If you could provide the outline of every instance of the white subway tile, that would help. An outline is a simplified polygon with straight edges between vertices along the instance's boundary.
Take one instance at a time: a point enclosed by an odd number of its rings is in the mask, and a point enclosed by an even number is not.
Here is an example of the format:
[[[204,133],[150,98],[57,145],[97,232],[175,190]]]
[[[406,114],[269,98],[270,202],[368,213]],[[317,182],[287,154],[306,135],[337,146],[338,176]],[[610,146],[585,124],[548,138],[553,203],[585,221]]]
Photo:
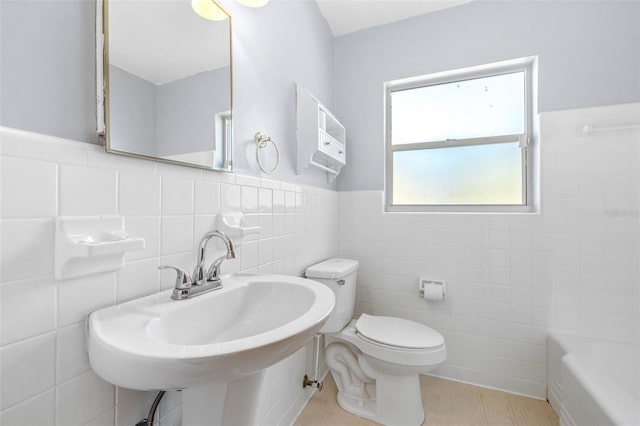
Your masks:
[[[510,256],[509,263],[512,268],[525,268],[530,269],[532,264],[532,251],[529,249],[518,249],[510,248]]]
[[[509,302],[516,305],[520,305],[533,306],[533,288],[529,287],[524,287],[510,286],[510,295]]]
[[[236,184],[239,185],[245,186],[260,187],[261,183],[260,178],[255,177],[251,176],[236,174]]]
[[[260,274],[273,274],[273,263],[267,263],[265,264],[260,264],[257,269],[257,273]]]
[[[91,371],[58,386],[57,393],[57,403],[56,424],[63,425],[76,425],[88,423],[114,406],[115,398],[115,390],[114,386],[104,381]]]
[[[42,276],[52,275],[54,263],[54,223],[53,219],[46,220],[27,219],[23,220],[0,220],[0,250],[2,254],[0,265],[0,282],[27,279]]]
[[[482,247],[470,247],[468,250],[468,257],[467,257],[469,264],[473,265],[484,266],[488,266],[490,261],[490,253],[492,253],[494,249],[490,251],[486,248]]]
[[[278,181],[268,179],[264,178],[261,178],[261,187],[263,188],[276,189],[280,189],[280,182]]]
[[[545,384],[546,372],[546,367],[544,364],[528,363],[521,361],[492,356],[490,357],[489,368],[490,372],[512,378],[519,379],[541,384]]]
[[[147,173],[121,172],[118,179],[118,208],[119,214],[126,216],[156,216],[160,214],[160,198],[161,178],[155,174]]]
[[[117,172],[87,167],[82,167],[70,165],[61,165],[59,169],[59,208],[61,216],[78,216],[111,215],[116,214],[117,200]]]
[[[36,396],[4,411],[0,415],[0,424],[7,426],[24,426],[51,425],[55,424],[55,395],[53,390],[51,390]]]
[[[337,254],[338,205],[336,192],[291,184],[282,184],[277,181],[197,170],[104,154],[96,147],[76,143],[60,144],[61,150],[67,147],[80,154],[78,158],[57,158],[55,150],[42,158],[45,170],[51,169],[54,178],[28,184],[42,194],[23,211],[16,213],[16,220],[2,220],[2,300],[5,305],[13,299],[14,280],[46,281],[53,273],[53,220],[23,220],[25,216],[42,217],[44,208],[32,208],[39,202],[48,203],[50,212],[44,216],[53,218],[56,214],[74,215],[122,214],[128,234],[146,238],[146,249],[126,255],[126,267],[116,272],[54,282],[40,294],[40,284],[29,286],[27,293],[39,290],[30,300],[50,299],[50,306],[41,306],[32,321],[12,328],[10,338],[2,330],[3,354],[17,345],[24,345],[50,335],[49,351],[25,350],[27,358],[45,354],[50,363],[38,363],[48,369],[49,384],[45,386],[27,384],[23,395],[11,393],[17,402],[2,413],[2,419],[24,418],[26,411],[20,411],[23,399],[25,406],[44,407],[38,398],[48,394],[51,407],[40,424],[112,424],[121,420],[123,405],[114,410],[113,387],[101,381],[90,370],[84,346],[84,320],[90,312],[122,300],[173,287],[175,281],[174,274],[161,274],[155,269],[159,263],[175,264],[191,272],[193,265],[193,247],[200,235],[215,225],[215,214],[221,211],[240,211],[244,206],[249,224],[262,227],[261,233],[250,238],[238,251],[240,260],[224,262],[223,272],[245,271],[300,274],[306,266]],[[278,422],[291,407],[298,394],[297,378],[304,369],[304,357],[294,357],[284,364],[282,406],[271,413]],[[181,409],[178,405],[169,412],[162,412],[163,423],[180,420]],[[53,394],[54,379],[57,384],[57,419],[54,420]],[[132,404],[145,414],[150,401],[138,401]],[[12,322],[6,316],[17,316],[8,308],[3,310],[3,326]],[[275,208],[280,216],[275,227],[272,214]],[[4,164],[32,160],[3,159]],[[413,315],[410,310],[397,310],[400,315]],[[57,326],[59,332],[43,335]],[[53,159],[64,165],[45,163]],[[279,193],[274,207],[274,190]],[[287,237],[273,240],[274,234]],[[68,166],[76,162],[85,167]],[[8,174],[12,168],[6,167],[3,174]],[[3,386],[6,368],[3,363]],[[286,222],[284,212],[291,213]],[[217,250],[214,243],[209,254]]]
[[[183,422],[182,421],[182,406],[179,406],[165,416],[160,419],[162,426],[182,426]]]
[[[62,383],[72,378],[89,371],[91,368],[86,347],[85,336],[85,323],[80,323],[59,330],[57,336],[57,370],[56,379],[57,383]]]
[[[572,251],[565,251],[555,250],[555,256],[554,263],[558,269],[573,271],[579,271],[579,253]]]
[[[555,315],[553,310],[545,308],[537,307],[533,307],[533,326],[541,327],[548,330],[554,328],[555,324]],[[618,329],[621,327],[617,327]]]
[[[125,261],[130,261],[160,256],[160,216],[131,216],[125,218],[125,229],[128,235],[144,238],[145,242],[145,249],[134,251],[126,253]]]
[[[259,214],[244,214],[244,217],[247,227],[251,228],[255,227],[259,227]],[[261,238],[260,229],[258,229],[258,232],[249,234],[244,236],[244,242],[254,241]]]
[[[249,242],[242,245],[242,252],[240,257],[241,263],[241,269],[244,270],[257,267],[258,263],[258,246],[257,242]]]
[[[490,276],[489,267],[481,266],[469,265],[467,268],[467,273],[468,279],[480,283],[490,283]]]
[[[218,217],[215,215],[196,215],[194,219],[194,240],[193,251],[196,255],[199,244],[200,240],[205,234],[218,228]],[[221,250],[223,246],[221,242],[215,239],[209,241],[207,248],[210,251],[214,250],[214,246]]]
[[[242,186],[241,188],[242,208],[242,212],[247,213],[258,213],[258,188],[249,186]]]
[[[194,181],[192,180],[168,175],[162,177],[161,204],[161,210],[163,215],[186,215],[194,213]]]
[[[0,409],[5,409],[35,396],[53,387],[55,375],[55,333],[51,333],[0,348],[0,374],[3,378],[0,382]]]
[[[450,300],[451,306],[451,312],[453,315],[470,317],[481,318],[483,319],[488,317],[488,314],[490,305],[489,301],[457,298],[453,298]]]
[[[303,188],[299,185],[288,182],[287,182],[282,181],[280,186],[283,191],[300,192]]]
[[[241,212],[242,208],[241,186],[228,184],[221,184],[221,196],[220,200],[222,213],[232,213]]]
[[[220,184],[211,182],[201,181],[195,181],[195,214],[202,215],[207,215],[218,214],[220,211]]]
[[[182,405],[183,398],[182,397],[182,392],[178,391],[166,391],[166,392],[160,404],[158,413],[161,419],[168,415],[177,408]]]
[[[266,264],[272,262],[273,258],[273,239],[264,239],[258,241],[258,264],[261,265]]]
[[[116,387],[116,394],[117,418],[116,425],[136,425],[139,421],[148,417],[148,407],[150,407],[155,397],[155,392],[148,392]],[[156,419],[160,418],[158,410],[156,413]]]
[[[193,216],[163,216],[161,220],[161,254],[164,255],[188,251],[192,250],[194,242],[194,220]]]
[[[266,213],[271,214],[273,210],[273,191],[270,189],[261,188],[259,191],[259,213]]]
[[[54,217],[57,213],[57,167],[55,163],[8,157],[2,157],[0,167],[0,191],[2,197],[0,217],[8,218]]]
[[[221,268],[221,275],[241,272],[248,272],[243,270],[241,262],[243,258],[242,256],[244,251],[244,246],[239,246],[241,247],[236,247],[236,259],[230,260],[226,260],[222,263]]]
[[[295,235],[288,235],[284,237],[285,247],[285,255],[288,256],[295,255]]]
[[[285,195],[284,191],[278,190],[273,190],[273,212],[276,213],[284,213],[285,211]]]
[[[532,286],[532,272],[530,268],[510,268],[509,272],[510,276],[510,284],[513,286],[518,286],[522,287],[527,286]]]
[[[285,233],[285,215],[283,214],[273,214],[273,235],[276,236],[283,236]]]
[[[296,209],[295,198],[295,194],[294,192],[286,191],[285,194],[285,213],[295,213]]]
[[[289,214],[285,214],[284,217],[284,222],[285,228],[284,232],[288,235],[293,234],[296,232],[296,226],[295,215],[296,214],[293,213]]]
[[[55,328],[56,318],[56,285],[51,279],[33,279],[35,280],[9,282],[0,285],[0,300],[1,304],[0,313],[1,317],[0,326],[1,333],[0,338],[0,344],[4,345],[49,331]],[[25,317],[25,302],[28,303],[28,321]]]
[[[16,157],[56,162],[85,165],[87,160],[86,144],[42,134],[3,127],[0,130],[0,139],[2,155]]]
[[[259,238],[270,238],[274,235],[273,224],[273,214],[264,214],[262,213],[258,215],[258,226],[260,226],[260,231]]]
[[[156,293],[161,289],[158,266],[159,262],[157,258],[150,259],[132,262],[127,263],[124,268],[117,271],[117,303],[122,303],[137,298]]]
[[[380,305],[385,305],[398,306],[398,298],[396,292],[372,289],[367,290],[367,303],[371,304]]]
[[[510,236],[509,232],[507,231],[496,230],[492,229],[490,233],[489,244],[490,248],[509,248]]]
[[[490,250],[490,265],[493,266],[504,267],[508,267],[510,263],[509,258],[510,251],[506,249],[496,249],[494,248]]]
[[[494,266],[490,267],[490,283],[498,285],[508,285],[510,282],[510,273],[509,268]]]
[[[112,408],[97,417],[86,424],[86,426],[111,426],[117,424],[115,418],[115,409]]]
[[[490,301],[498,303],[508,303],[510,296],[510,287],[505,285],[490,285]]]
[[[88,314],[97,309],[113,305],[116,301],[116,272],[93,275],[58,282],[58,327],[64,327],[85,320]]]
[[[156,162],[156,173],[164,178],[165,177],[175,177],[185,179],[196,179],[200,180],[203,176],[203,170],[198,168],[190,167],[161,162]]]
[[[87,166],[92,167],[109,169],[122,171],[125,170],[141,172],[155,173],[156,163],[150,160],[133,158],[128,156],[112,153],[106,153],[103,146],[91,144],[85,144],[87,155]]]

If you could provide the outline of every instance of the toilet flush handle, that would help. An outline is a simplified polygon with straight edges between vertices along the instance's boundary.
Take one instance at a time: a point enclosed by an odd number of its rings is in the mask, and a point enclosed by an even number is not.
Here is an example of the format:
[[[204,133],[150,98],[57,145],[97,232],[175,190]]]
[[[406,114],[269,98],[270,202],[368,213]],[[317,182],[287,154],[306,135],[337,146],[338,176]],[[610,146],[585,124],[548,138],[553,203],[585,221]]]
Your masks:
[[[339,285],[343,285],[345,284],[345,280],[343,279],[339,279],[341,280],[337,280],[337,284]]]

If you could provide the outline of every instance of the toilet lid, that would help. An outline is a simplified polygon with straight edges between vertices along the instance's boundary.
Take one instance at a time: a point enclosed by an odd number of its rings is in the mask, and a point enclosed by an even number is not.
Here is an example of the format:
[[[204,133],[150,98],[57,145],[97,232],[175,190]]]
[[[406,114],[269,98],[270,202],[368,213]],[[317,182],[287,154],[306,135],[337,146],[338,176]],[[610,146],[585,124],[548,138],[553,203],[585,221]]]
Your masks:
[[[356,328],[359,334],[373,341],[392,346],[410,349],[422,349],[439,347],[444,344],[444,339],[441,334],[429,327],[412,321],[394,317],[374,316],[362,314],[355,324]]]

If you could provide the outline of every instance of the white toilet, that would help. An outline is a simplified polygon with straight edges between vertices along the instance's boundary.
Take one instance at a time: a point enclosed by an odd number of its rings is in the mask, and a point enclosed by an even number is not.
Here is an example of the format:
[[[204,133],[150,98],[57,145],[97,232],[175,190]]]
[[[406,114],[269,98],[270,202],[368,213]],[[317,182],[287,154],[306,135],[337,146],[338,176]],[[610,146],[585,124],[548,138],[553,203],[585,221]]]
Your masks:
[[[340,406],[353,414],[387,425],[420,425],[424,419],[419,378],[419,374],[428,372],[446,360],[446,347],[442,335],[429,327],[412,321],[398,318],[363,314],[357,319],[353,319],[358,262],[354,260],[333,258],[310,267],[306,270],[306,277],[327,285],[335,292],[337,306],[320,332],[325,334],[326,360],[339,390],[337,399]]]

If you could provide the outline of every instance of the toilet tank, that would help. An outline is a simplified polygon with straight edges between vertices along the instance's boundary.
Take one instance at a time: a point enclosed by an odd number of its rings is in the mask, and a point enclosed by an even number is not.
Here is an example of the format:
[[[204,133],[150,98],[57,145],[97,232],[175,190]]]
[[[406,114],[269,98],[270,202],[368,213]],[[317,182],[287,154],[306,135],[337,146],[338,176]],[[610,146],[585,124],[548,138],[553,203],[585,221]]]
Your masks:
[[[354,260],[338,258],[332,258],[307,268],[306,273],[306,277],[327,285],[335,294],[336,302],[334,310],[319,333],[335,333],[341,331],[352,318],[355,305],[356,277],[357,277],[358,261]]]

